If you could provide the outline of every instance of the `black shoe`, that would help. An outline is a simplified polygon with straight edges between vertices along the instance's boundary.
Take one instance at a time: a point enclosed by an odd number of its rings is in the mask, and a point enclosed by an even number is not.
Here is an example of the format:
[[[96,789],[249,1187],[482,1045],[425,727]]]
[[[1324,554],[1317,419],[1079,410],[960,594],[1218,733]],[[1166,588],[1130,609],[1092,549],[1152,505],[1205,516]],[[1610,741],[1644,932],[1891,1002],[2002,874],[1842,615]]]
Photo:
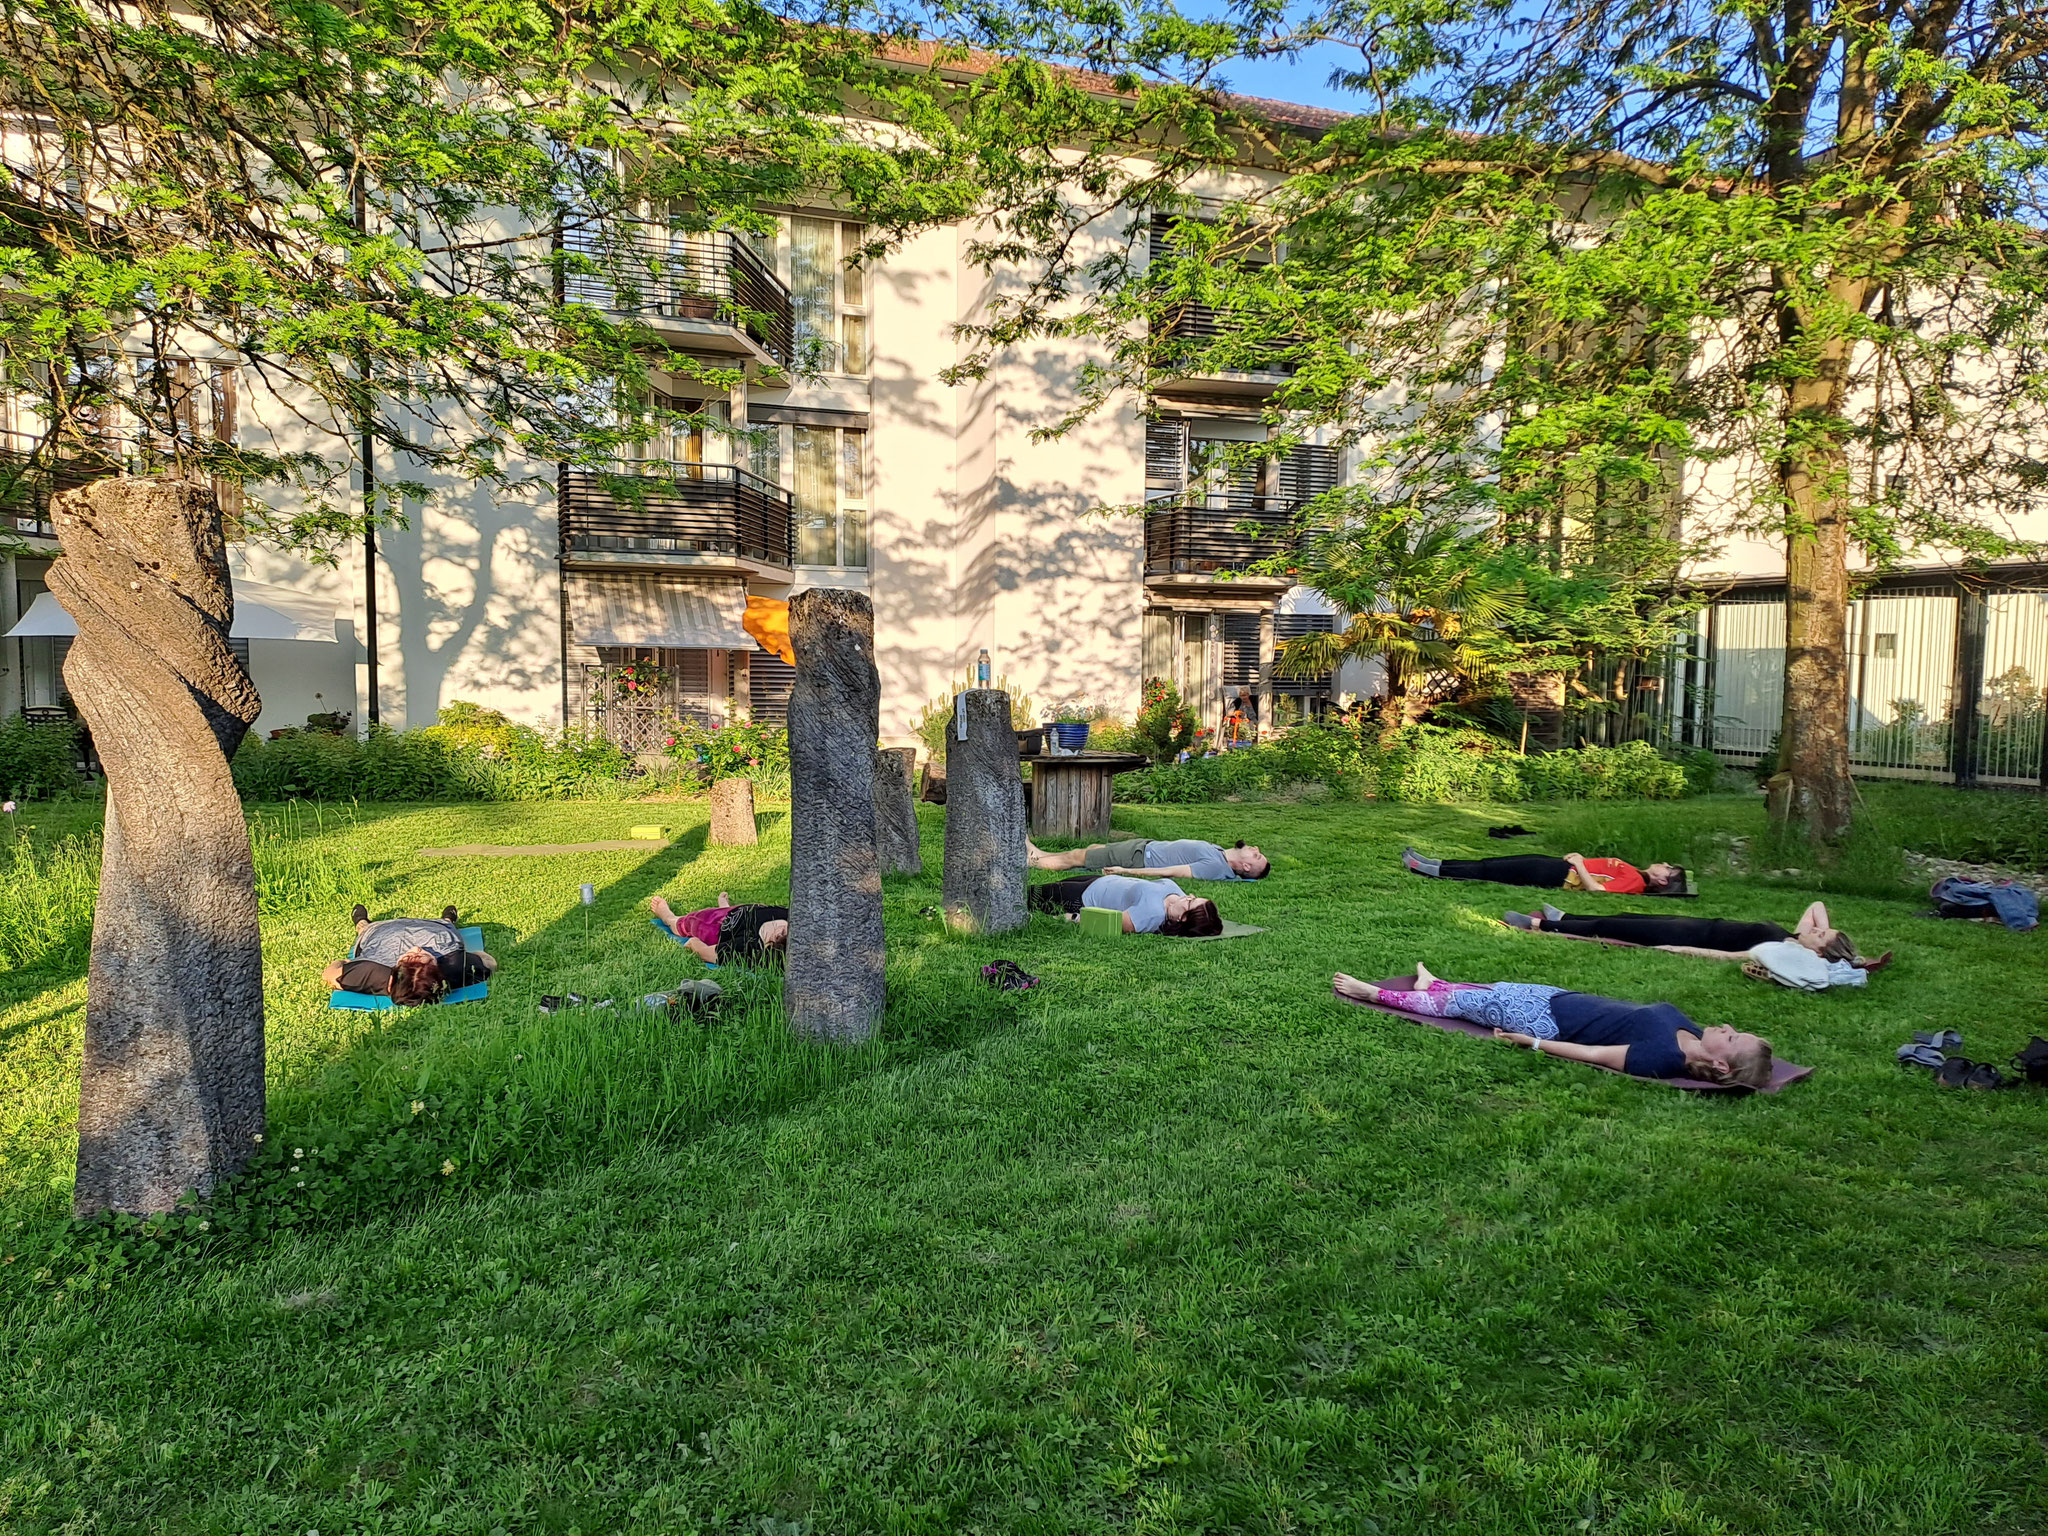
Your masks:
[[[358,903],[352,908],[351,921],[356,924],[362,924],[369,921],[369,914],[365,905]]]
[[[1503,839],[1534,835],[1527,829],[1517,824],[1510,824],[1488,828],[1487,835],[1492,838]]]
[[[452,925],[458,923],[458,910],[455,905],[451,904],[444,907],[442,915],[443,920]]]

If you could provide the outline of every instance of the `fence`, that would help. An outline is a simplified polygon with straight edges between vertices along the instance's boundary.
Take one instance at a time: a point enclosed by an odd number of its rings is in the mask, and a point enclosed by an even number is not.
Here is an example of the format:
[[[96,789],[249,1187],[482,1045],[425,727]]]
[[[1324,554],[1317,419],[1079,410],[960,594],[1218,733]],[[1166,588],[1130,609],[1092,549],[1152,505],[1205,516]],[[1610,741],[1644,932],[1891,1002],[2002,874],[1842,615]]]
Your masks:
[[[2048,570],[2010,579],[2002,586],[1927,577],[1882,583],[1852,603],[1849,618],[1849,751],[1858,774],[1989,785],[2048,786]],[[1647,666],[1628,703],[1614,710],[1603,734],[1665,738],[1708,748],[1730,762],[1758,762],[1771,752],[1781,726],[1786,607],[1782,588],[1729,593],[1700,612],[1691,633],[1663,667]]]

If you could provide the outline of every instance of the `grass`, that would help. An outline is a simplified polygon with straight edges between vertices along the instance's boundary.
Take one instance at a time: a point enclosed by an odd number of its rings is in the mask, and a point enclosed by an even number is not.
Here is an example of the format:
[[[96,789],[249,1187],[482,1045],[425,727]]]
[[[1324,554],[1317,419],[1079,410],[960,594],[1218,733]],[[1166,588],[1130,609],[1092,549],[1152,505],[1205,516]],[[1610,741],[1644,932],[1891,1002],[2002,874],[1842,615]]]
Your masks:
[[[645,897],[777,896],[786,886],[786,823],[758,850],[704,850],[699,806],[663,807],[686,830],[672,850],[525,860],[421,860],[420,846],[616,837],[646,809],[602,804],[363,809],[353,820],[281,828],[308,903],[266,913],[273,1144],[406,1129],[459,1168],[260,1244],[189,1244],[133,1268],[47,1261],[68,1170],[82,984],[75,959],[0,974],[0,1249],[0,1532],[1228,1532],[2030,1532],[2048,1530],[2038,1432],[2048,1406],[2048,1200],[2039,1094],[1945,1095],[1890,1060],[1912,1029],[1959,1024],[1973,1054],[1998,1061],[2048,1022],[2040,936],[1917,918],[1920,892],[1881,884],[1828,897],[1846,931],[1901,958],[1869,991],[1800,997],[1744,981],[1732,966],[1511,934],[1494,920],[1523,893],[1407,878],[1396,852],[1489,853],[1486,824],[1516,818],[1540,835],[1516,846],[1685,858],[1711,872],[1699,913],[1792,918],[1813,883],[1713,873],[1729,839],[1761,831],[1752,797],[1653,805],[1144,807],[1118,814],[1130,833],[1252,838],[1275,857],[1274,879],[1223,891],[1224,910],[1270,931],[1232,944],[1094,943],[1047,919],[1000,941],[954,938],[918,914],[936,898],[940,821],[926,821],[930,879],[888,882],[892,1004],[883,1043],[848,1055],[794,1045],[778,1026],[772,981],[740,976],[741,1007],[709,1026],[614,1010],[539,1016],[542,992],[635,995],[699,972],[645,923]],[[1521,977],[1652,999],[1765,1032],[1819,1074],[1778,1098],[1708,1102],[1410,1026],[1328,1000],[1329,971],[1385,975],[1419,960],[1454,978]],[[360,880],[379,911],[461,906],[506,964],[488,1004],[390,1016],[327,1012],[316,971],[346,940],[346,887]],[[1038,992],[998,997],[973,978],[997,954],[1044,977]],[[1916,791],[1890,812],[1901,826],[1947,815]]]

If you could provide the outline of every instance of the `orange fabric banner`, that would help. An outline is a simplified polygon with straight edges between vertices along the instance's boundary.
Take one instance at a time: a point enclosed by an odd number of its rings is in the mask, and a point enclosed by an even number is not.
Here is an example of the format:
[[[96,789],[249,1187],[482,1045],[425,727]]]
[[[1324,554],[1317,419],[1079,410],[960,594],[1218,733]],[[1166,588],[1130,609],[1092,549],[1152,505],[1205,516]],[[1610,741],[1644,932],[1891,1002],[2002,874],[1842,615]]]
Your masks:
[[[757,641],[762,649],[777,656],[787,664],[794,666],[795,656],[789,633],[789,606],[787,601],[749,595],[742,621],[743,629]]]

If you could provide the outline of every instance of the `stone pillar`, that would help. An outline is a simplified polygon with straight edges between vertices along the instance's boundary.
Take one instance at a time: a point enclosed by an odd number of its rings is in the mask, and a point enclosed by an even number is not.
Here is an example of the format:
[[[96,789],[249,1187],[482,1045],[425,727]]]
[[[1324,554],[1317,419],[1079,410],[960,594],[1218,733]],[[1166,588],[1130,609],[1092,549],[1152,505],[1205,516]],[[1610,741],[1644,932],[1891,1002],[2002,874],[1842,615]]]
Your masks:
[[[917,874],[923,872],[919,829],[912,788],[915,748],[880,748],[875,755],[875,804],[878,862],[883,874]]]
[[[943,902],[950,923],[987,932],[1004,932],[1022,927],[1026,920],[1026,816],[1020,765],[1007,694],[1000,690],[976,689],[963,693],[967,738],[960,739],[957,727],[960,703],[946,729],[947,811],[944,851]]]
[[[708,842],[713,846],[753,845],[759,841],[751,780],[743,778],[726,778],[714,781],[710,793],[711,819]]]
[[[791,768],[790,932],[787,945],[785,1004],[792,1030],[808,1038],[850,1045],[871,1039],[884,1005],[884,942],[881,883],[876,850],[875,748],[879,730],[879,682],[873,654],[873,608],[867,594],[814,587],[791,598],[790,627],[797,669],[788,710]]]

